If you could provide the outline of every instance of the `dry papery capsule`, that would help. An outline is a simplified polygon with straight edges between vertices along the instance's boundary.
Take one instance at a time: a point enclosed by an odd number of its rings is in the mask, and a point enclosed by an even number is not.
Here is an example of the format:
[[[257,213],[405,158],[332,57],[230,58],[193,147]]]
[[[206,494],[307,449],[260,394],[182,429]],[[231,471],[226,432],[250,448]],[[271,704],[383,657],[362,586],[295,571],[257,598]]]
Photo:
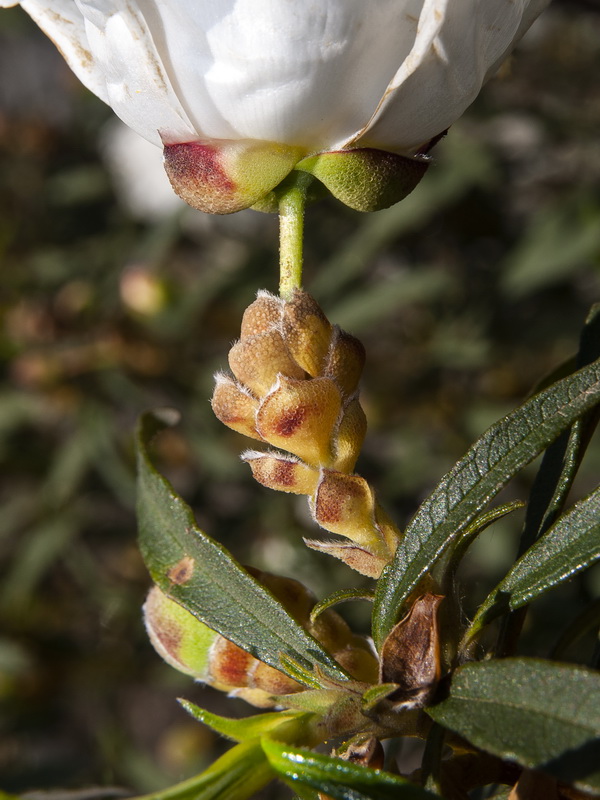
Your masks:
[[[155,649],[168,664],[202,682],[241,698],[258,707],[270,707],[277,704],[275,697],[300,691],[305,688],[283,673],[262,662],[208,627],[175,601],[167,596],[159,587],[153,586],[144,605],[145,623],[149,638]],[[377,676],[377,663],[368,643],[364,638],[354,634],[340,616],[329,610],[320,615],[314,623],[310,623],[310,613],[315,603],[315,597],[298,581],[252,570],[253,574],[281,601],[291,615],[330,651],[341,665],[358,680],[373,681]]]

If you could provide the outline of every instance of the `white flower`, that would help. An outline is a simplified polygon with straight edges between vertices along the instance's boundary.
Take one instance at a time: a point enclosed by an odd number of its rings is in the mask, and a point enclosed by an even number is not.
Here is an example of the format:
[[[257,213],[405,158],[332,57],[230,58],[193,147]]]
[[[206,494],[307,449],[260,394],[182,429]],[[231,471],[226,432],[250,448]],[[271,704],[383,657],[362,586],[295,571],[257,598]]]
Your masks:
[[[20,4],[58,46],[69,64],[85,85],[112,107],[121,119],[149,141],[167,146],[197,142],[210,148],[200,152],[204,178],[214,172],[216,151],[219,176],[206,188],[215,195],[217,207],[233,191],[225,184],[231,177],[245,206],[267,193],[305,156],[351,148],[373,148],[409,157],[424,152],[429,142],[448,128],[475,98],[485,80],[496,68],[549,0],[268,0],[21,0]],[[256,165],[240,192],[237,183],[251,161]],[[15,0],[0,0],[0,6],[16,5]]]

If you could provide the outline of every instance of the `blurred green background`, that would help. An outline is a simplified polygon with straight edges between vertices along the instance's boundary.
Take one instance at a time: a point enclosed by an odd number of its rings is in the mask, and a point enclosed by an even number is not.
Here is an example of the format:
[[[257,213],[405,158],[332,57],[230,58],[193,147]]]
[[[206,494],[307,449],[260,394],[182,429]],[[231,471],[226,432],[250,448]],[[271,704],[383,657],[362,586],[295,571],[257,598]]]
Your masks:
[[[52,46],[19,9],[0,13],[0,317],[0,471],[0,789],[7,791],[116,785],[147,792],[196,773],[224,747],[174,702],[179,694],[223,713],[245,713],[244,704],[207,691],[162,664],[145,639],[140,610],[149,582],[136,547],[132,434],[137,416],[146,408],[166,404],[182,410],[182,426],[162,438],[159,448],[165,472],[196,510],[200,525],[247,563],[304,579],[319,596],[356,582],[349,569],[302,548],[301,535],[314,535],[303,498],[273,494],[253,483],[238,455],[249,443],[217,423],[209,406],[214,371],[224,366],[242,314],[259,287],[277,291],[277,220],[251,211],[225,218],[211,218],[186,208],[164,189],[158,150],[136,143],[116,125],[111,112],[78,84]],[[368,354],[362,394],[370,429],[358,470],[375,485],[385,508],[403,525],[430,488],[488,425],[519,403],[537,382],[574,352],[587,309],[600,298],[600,14],[590,2],[557,4],[533,27],[514,57],[434,152],[436,162],[412,196],[396,207],[367,217],[331,201],[312,206],[307,216],[306,283],[330,318],[363,340]],[[561,632],[600,589],[598,571],[583,576],[538,603],[530,614],[522,651],[546,656]],[[521,520],[512,517],[490,529],[472,549],[462,571],[466,611],[484,596],[513,560]],[[576,489],[589,492],[600,473],[600,446],[594,441]],[[534,471],[529,468],[504,497],[524,497]],[[591,638],[561,657],[586,659],[593,644]],[[366,627],[368,608],[347,608],[357,626]]]

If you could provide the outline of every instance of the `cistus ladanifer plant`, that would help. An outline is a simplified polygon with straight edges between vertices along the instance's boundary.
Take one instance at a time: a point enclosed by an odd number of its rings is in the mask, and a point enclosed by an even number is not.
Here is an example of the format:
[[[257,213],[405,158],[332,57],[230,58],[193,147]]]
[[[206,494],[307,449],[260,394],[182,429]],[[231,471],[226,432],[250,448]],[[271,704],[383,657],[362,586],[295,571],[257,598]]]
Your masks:
[[[144,413],[137,432],[139,545],[153,582],[144,607],[145,628],[156,651],[171,667],[262,710],[239,719],[220,716],[182,699],[186,712],[235,744],[206,771],[151,797],[178,800],[245,800],[278,779],[304,799],[363,800],[490,797],[529,800],[600,796],[600,653],[596,651],[585,666],[562,662],[560,646],[549,659],[516,656],[528,605],[600,559],[600,487],[573,503],[568,496],[600,414],[600,306],[593,306],[584,325],[576,357],[542,385],[520,406],[489,428],[442,478],[402,531],[355,466],[368,428],[358,391],[366,352],[358,340],[335,324],[302,285],[303,214],[306,203],[328,192],[360,212],[382,209],[406,197],[426,173],[434,144],[461,114],[545,5],[543,0],[376,0],[367,8],[358,0],[326,0],[308,9],[303,3],[242,0],[222,5],[204,0],[58,0],[52,5],[26,0],[20,4],[56,42],[78,77],[136,131],[164,149],[165,169],[177,194],[198,210],[224,214],[247,208],[280,213],[280,295],[261,290],[243,316],[239,338],[229,351],[229,370],[217,373],[211,407],[219,420],[240,434],[241,455],[259,484],[266,488],[303,496],[322,537],[305,539],[315,558],[334,557],[373,583],[318,598],[298,580],[247,566],[197,526],[192,511],[154,465],[150,443],[179,418],[171,408]],[[518,558],[469,619],[461,605],[465,591],[456,573],[469,547],[490,524],[525,506]],[[541,454],[529,497],[500,505],[495,500],[509,481]],[[352,600],[372,603],[370,636],[354,632],[333,606]],[[421,764],[407,775],[395,757],[398,743],[408,738],[424,741]],[[572,623],[568,641],[599,624],[597,603]]]

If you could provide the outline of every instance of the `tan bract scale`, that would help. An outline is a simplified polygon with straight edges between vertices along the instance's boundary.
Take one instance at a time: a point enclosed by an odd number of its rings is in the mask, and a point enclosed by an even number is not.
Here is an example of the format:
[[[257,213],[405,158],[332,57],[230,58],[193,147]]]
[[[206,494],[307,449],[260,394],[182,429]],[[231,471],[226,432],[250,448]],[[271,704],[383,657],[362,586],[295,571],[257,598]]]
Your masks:
[[[270,330],[279,326],[281,321],[283,306],[284,301],[265,291],[259,291],[257,298],[244,312],[241,325],[241,338],[248,336],[252,336]]]
[[[232,347],[229,353],[229,365],[236,378],[257,397],[264,397],[270,390],[276,381],[279,374],[301,380],[306,377],[305,371],[296,363],[290,354],[282,335],[278,330],[272,329],[254,335],[243,337]]]
[[[322,378],[308,380],[298,380],[280,376],[278,383],[270,394],[266,396],[256,415],[256,428],[262,438],[273,446],[286,450],[297,456],[311,466],[332,465],[332,436],[337,424],[341,408],[341,399],[339,391],[332,381]]]
[[[352,473],[360,452],[367,430],[367,420],[357,396],[348,402],[340,416],[337,429],[334,436],[334,460],[333,467],[337,470],[344,473]]]
[[[351,396],[356,392],[365,362],[365,353],[363,345],[354,337],[335,326],[330,348],[327,357],[327,361],[323,370],[324,375],[333,379],[344,396]]]
[[[313,550],[330,555],[342,561],[354,570],[367,577],[377,579],[389,560],[375,555],[366,548],[351,542],[310,540],[305,538],[303,540],[306,546]]]
[[[314,519],[329,531],[346,536],[375,554],[384,558],[389,558],[391,554],[376,523],[374,494],[368,483],[359,475],[346,475],[335,472],[325,472],[317,490],[313,505]]]
[[[330,348],[332,329],[331,325],[314,299],[305,293],[296,290],[291,300],[283,306],[282,329],[290,352],[296,361],[313,377],[320,375]]]
[[[260,403],[244,388],[227,376],[219,374],[215,376],[216,382],[211,402],[213,411],[218,419],[230,428],[251,438],[261,440],[262,438],[255,428],[255,417]]]
[[[242,459],[250,465],[254,478],[263,485],[269,488],[290,493],[304,495],[312,495],[316,490],[320,477],[319,470],[310,467],[296,459],[278,454],[267,454],[249,451],[241,455]]]

